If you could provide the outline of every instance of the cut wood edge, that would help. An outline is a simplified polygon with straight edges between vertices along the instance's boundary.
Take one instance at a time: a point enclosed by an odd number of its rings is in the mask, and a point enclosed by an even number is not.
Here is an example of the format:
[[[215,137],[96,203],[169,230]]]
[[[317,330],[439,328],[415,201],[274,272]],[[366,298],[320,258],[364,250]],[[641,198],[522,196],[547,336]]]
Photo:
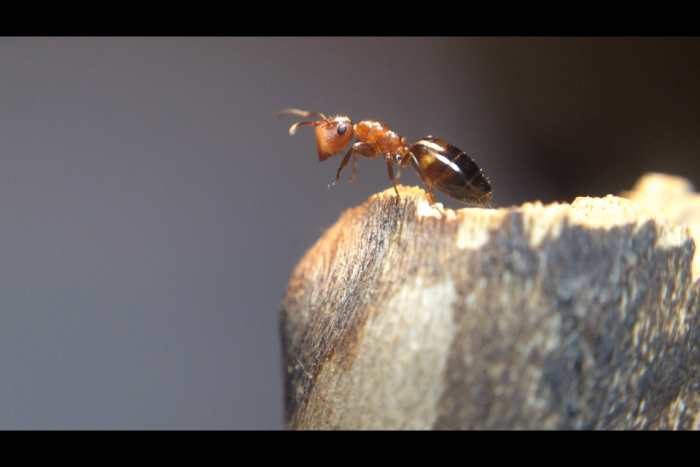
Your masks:
[[[700,397],[688,378],[699,380],[697,340],[697,288],[690,266],[695,246],[688,228],[659,218],[628,200],[612,196],[601,198],[577,198],[571,205],[531,203],[518,207],[494,209],[465,208],[456,211],[429,205],[421,188],[400,187],[400,200],[392,189],[375,195],[359,207],[348,210],[307,253],[294,271],[282,308],[281,323],[285,356],[285,402],[289,428],[696,428],[700,414]],[[635,394],[651,376],[672,386],[673,404]],[[658,352],[676,355],[667,362],[686,366],[686,380],[680,381],[663,361],[656,360]],[[583,385],[579,392],[553,388],[548,374],[554,371],[567,384]],[[620,355],[638,355],[610,363],[598,356],[601,345]],[[473,402],[480,397],[490,399],[490,413],[482,412]],[[634,393],[627,401],[614,395],[617,386]],[[578,376],[566,371],[577,360],[583,365]],[[573,413],[560,399],[566,395],[577,409]],[[494,360],[490,353],[509,355],[507,360]],[[643,300],[659,300],[659,309]],[[624,415],[609,416],[604,412],[612,410]],[[580,323],[571,330],[568,321]],[[567,353],[579,356],[567,361]],[[520,401],[517,394],[530,394]]]

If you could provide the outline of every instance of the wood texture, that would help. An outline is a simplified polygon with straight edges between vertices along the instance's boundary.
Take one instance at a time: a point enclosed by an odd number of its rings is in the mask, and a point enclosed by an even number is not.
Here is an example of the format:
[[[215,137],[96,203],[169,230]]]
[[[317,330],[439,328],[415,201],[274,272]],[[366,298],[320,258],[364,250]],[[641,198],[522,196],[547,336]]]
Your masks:
[[[400,200],[391,189],[370,198],[364,205],[347,211],[303,257],[293,274],[281,306],[280,321],[284,354],[285,402],[287,425],[293,429],[634,429],[698,428],[700,417],[700,338],[698,334],[698,283],[691,270],[695,246],[687,228],[650,214],[623,198],[579,198],[571,204],[527,204],[513,208],[446,210],[431,209],[419,188],[400,187]]]
[[[622,196],[633,201],[639,206],[653,215],[662,216],[677,224],[687,226],[697,245],[700,234],[700,194],[694,192],[694,187],[686,178],[657,173],[649,173],[640,178],[632,190],[621,193]],[[696,247],[695,258],[693,264],[693,273],[695,277],[700,277],[700,259],[698,259],[698,252]]]

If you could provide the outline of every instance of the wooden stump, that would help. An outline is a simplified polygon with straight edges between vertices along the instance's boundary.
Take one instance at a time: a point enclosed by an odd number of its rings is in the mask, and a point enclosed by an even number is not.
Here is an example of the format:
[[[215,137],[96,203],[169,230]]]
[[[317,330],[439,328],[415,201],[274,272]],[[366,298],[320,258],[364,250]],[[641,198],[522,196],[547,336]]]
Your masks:
[[[419,188],[400,187],[400,200],[391,189],[370,198],[364,205],[348,210],[303,257],[293,274],[281,307],[280,320],[284,355],[285,409],[289,429],[697,429],[700,422],[700,347],[697,282],[690,271],[695,247],[688,229],[651,215],[622,197],[578,198],[571,204],[527,204],[515,208],[440,210],[429,206]]]

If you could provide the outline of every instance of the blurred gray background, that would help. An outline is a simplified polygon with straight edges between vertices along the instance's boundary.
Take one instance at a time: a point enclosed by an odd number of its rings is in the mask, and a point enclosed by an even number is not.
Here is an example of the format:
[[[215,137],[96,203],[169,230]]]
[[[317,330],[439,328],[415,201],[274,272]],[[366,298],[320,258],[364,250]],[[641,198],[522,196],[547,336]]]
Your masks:
[[[431,133],[470,153],[491,180],[497,208],[534,200],[571,202],[576,196],[601,196],[630,188],[639,176],[650,170],[687,176],[697,187],[700,179],[700,39],[400,38],[332,39],[268,38],[0,38],[0,428],[67,429],[280,429],[283,424],[277,309],[289,276],[303,253],[346,209],[391,186],[383,162],[361,158],[357,180],[348,185],[349,170],[330,191],[340,158],[318,163],[312,128],[302,127],[293,138],[286,131],[298,118],[274,119],[277,111],[290,107],[382,121],[412,142]],[[402,171],[404,184],[421,184],[412,170]],[[438,192],[437,199],[453,209],[461,206]]]

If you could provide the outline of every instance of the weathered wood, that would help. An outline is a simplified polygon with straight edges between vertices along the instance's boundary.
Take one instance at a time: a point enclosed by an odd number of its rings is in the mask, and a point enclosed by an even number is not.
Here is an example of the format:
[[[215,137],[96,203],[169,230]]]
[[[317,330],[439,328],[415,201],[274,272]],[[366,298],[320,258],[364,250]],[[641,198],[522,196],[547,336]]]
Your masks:
[[[652,216],[622,197],[579,198],[571,204],[527,204],[513,208],[446,210],[442,212],[427,205],[420,189],[401,187],[399,200],[392,189],[371,197],[364,205],[348,210],[303,257],[293,274],[281,307],[280,320],[284,354],[285,404],[288,427],[298,429],[562,429],[697,428],[700,421],[700,337],[698,333],[698,286],[690,270],[695,246],[686,228]]]
[[[697,245],[700,234],[700,194],[694,192],[692,184],[686,178],[657,173],[649,173],[640,178],[631,191],[622,192],[620,195],[633,201],[638,205],[652,214],[665,217],[674,223],[687,226]],[[693,264],[693,273],[695,277],[700,277],[700,263],[697,247]]]

